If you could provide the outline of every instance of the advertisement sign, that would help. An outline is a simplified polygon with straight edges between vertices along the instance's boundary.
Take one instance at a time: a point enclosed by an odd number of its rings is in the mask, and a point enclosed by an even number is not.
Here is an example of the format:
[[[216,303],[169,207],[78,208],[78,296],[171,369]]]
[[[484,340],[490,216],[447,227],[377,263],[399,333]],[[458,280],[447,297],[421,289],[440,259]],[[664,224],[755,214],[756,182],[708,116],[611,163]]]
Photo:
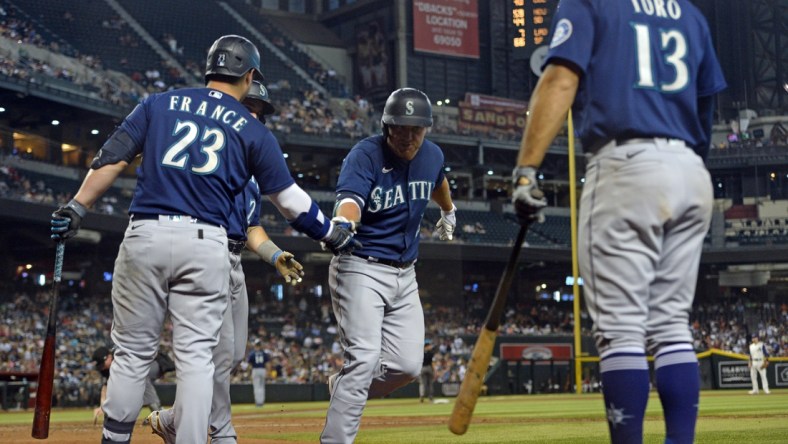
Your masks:
[[[779,387],[788,387],[788,363],[773,363],[775,371],[775,385]]]
[[[751,388],[750,370],[749,370],[747,361],[721,361],[717,363],[718,371],[718,380],[720,388]]]
[[[517,135],[521,134],[525,126],[528,102],[473,93],[466,93],[464,100],[459,102],[459,121],[458,125],[460,130],[472,130],[487,133],[494,133],[498,132]]]
[[[573,356],[573,348],[571,344],[559,343],[500,343],[500,353],[501,359],[509,361],[531,360],[538,361],[543,360],[548,361],[552,359],[554,363],[563,364],[567,363]],[[549,362],[537,362],[536,365],[549,365]]]
[[[357,90],[362,94],[372,94],[376,91],[386,91],[390,90],[389,81],[390,66],[388,50],[383,30],[384,26],[382,20],[374,20],[356,27],[356,48]]]
[[[413,0],[413,15],[414,51],[478,59],[479,53],[478,10],[476,0]]]

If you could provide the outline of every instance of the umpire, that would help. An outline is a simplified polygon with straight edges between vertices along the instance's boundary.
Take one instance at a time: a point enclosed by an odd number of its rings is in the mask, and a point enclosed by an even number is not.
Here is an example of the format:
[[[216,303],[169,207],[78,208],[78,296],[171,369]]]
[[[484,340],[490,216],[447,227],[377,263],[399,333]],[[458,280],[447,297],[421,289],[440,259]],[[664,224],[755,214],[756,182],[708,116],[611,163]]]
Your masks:
[[[150,369],[148,376],[145,381],[145,387],[143,397],[143,405],[148,407],[152,412],[161,409],[161,403],[153,382],[161,377],[166,373],[175,370],[175,366],[172,360],[167,354],[160,350]],[[101,375],[103,379],[100,402],[102,406],[106,398],[107,383],[110,373],[112,363],[114,359],[114,347],[99,346],[94,352],[92,356],[94,367]],[[94,409],[94,424],[96,424],[99,417],[103,415],[103,411],[101,405]]]

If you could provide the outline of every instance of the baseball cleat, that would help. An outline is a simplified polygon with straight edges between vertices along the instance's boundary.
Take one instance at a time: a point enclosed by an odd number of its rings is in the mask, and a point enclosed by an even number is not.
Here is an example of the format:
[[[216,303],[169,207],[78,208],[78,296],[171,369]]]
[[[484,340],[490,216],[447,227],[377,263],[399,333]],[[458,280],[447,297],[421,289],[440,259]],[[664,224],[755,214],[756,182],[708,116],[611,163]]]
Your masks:
[[[165,425],[161,422],[160,415],[161,411],[158,410],[151,413],[146,419],[148,420],[153,434],[155,434],[162,438],[165,444],[175,444],[175,434],[169,431]]]
[[[758,390],[752,390],[747,392],[749,393],[747,394],[753,395],[757,395],[759,393]]]

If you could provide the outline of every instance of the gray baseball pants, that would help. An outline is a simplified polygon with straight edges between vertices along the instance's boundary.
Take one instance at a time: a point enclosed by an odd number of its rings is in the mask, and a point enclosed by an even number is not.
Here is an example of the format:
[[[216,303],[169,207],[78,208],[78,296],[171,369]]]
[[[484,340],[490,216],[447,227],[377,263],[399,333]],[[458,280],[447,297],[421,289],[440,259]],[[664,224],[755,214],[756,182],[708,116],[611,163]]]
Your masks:
[[[175,407],[175,427],[177,431],[177,443],[206,443],[211,405],[214,367],[212,360],[228,298],[229,265],[226,232],[223,228],[195,222],[190,217],[172,218],[161,215],[159,220],[132,221],[128,226],[116,260],[112,294],[114,316],[111,337],[117,347],[107,389],[107,399],[103,406],[105,412],[104,437],[122,442],[129,438],[142,404],[145,382],[159,347],[162,326],[166,313],[170,314],[173,325],[173,343],[177,376],[177,390]]]
[[[324,444],[343,443],[352,443],[357,434],[366,399],[382,397],[412,381],[419,376],[423,360],[424,332],[424,318],[419,296],[414,266],[402,269],[376,263],[351,255],[340,255],[332,259],[329,271],[329,283],[333,309],[338,325],[340,340],[344,350],[344,366],[336,379],[320,441]]]
[[[661,344],[692,342],[688,321],[695,290],[703,241],[710,224],[713,195],[711,178],[701,158],[682,142],[645,138],[643,142],[604,147],[589,159],[579,214],[579,263],[584,282],[584,293],[594,325],[594,333],[600,354],[611,348],[630,347],[647,348],[653,354]]]

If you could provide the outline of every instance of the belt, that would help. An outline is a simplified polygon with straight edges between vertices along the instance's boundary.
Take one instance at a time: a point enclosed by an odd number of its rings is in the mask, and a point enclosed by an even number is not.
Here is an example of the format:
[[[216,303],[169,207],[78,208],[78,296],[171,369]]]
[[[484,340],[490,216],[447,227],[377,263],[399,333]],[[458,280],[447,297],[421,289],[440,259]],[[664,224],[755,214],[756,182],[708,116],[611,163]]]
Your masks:
[[[228,250],[233,254],[237,255],[241,253],[244,249],[246,245],[246,241],[241,241],[230,239],[228,239]]]
[[[191,216],[185,215],[163,215],[147,213],[132,213],[131,220],[135,221],[144,220],[159,220],[163,218],[170,221],[188,221],[194,224],[201,224],[219,227],[219,225],[203,221],[197,218]]]
[[[608,146],[613,147],[627,145],[650,143],[658,141],[666,143],[687,143],[681,139],[658,137],[652,137],[630,138],[624,138],[611,138],[603,139],[592,144],[589,149],[589,153],[595,153]]]
[[[415,259],[410,261],[402,262],[382,258],[378,258],[370,256],[360,254],[353,252],[351,254],[357,257],[367,260],[367,261],[381,264],[400,269],[405,269],[413,265],[416,261]]]

